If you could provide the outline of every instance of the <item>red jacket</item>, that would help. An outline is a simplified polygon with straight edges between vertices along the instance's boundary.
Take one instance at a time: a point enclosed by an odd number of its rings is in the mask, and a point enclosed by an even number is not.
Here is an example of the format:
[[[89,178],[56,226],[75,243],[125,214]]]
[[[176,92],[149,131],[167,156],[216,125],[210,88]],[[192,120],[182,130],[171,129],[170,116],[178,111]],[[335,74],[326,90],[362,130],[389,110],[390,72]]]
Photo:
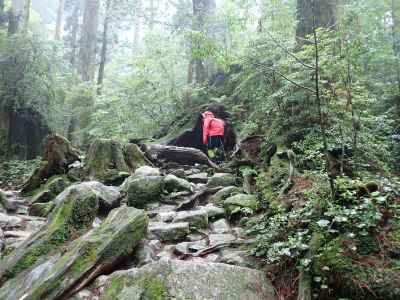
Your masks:
[[[225,128],[225,123],[223,120],[215,118],[214,113],[208,111],[202,114],[203,118],[203,142],[205,145],[208,144],[208,138],[212,136],[224,136]]]

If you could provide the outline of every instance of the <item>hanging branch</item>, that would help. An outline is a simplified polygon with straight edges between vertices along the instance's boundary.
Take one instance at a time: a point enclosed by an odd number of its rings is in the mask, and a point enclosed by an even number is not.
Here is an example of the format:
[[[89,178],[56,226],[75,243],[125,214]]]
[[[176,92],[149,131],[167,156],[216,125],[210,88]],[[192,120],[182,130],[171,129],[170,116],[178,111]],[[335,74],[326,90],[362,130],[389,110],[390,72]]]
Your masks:
[[[309,65],[307,64],[290,51],[285,47],[276,39],[273,36],[270,32],[266,31],[268,35],[275,44],[279,47],[286,53],[293,58],[299,63],[305,67],[309,69],[315,70],[315,66]]]

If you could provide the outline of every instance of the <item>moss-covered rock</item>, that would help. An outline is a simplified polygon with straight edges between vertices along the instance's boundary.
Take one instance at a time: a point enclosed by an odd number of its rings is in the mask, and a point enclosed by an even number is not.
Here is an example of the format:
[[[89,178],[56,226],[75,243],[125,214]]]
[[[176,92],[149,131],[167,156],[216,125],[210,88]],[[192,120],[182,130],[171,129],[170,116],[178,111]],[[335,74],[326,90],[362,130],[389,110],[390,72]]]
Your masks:
[[[17,205],[8,199],[7,195],[1,190],[0,191],[0,211],[16,211],[17,209]]]
[[[205,210],[193,210],[191,211],[182,211],[177,213],[173,220],[174,223],[184,222],[188,222],[190,226],[190,228],[201,229],[208,228],[208,212]]]
[[[86,162],[87,169],[90,179],[95,179],[107,184],[113,184],[118,185],[122,183],[125,178],[129,176],[129,168],[125,160],[122,144],[116,141],[107,139],[96,139],[90,146]]]
[[[166,223],[161,222],[157,223],[151,223],[149,227],[149,231],[152,238],[161,240],[162,241],[178,241],[184,239],[190,232],[189,223],[185,222],[175,223]]]
[[[4,259],[0,267],[0,281],[14,277],[24,270],[35,264],[41,257],[45,256],[53,250],[59,248],[69,241],[78,237],[90,228],[99,210],[100,205],[111,197],[115,198],[119,198],[119,193],[97,182],[88,182],[70,186],[54,200],[56,206],[51,214],[47,225],[38,232],[29,238],[17,249]]]
[[[122,300],[156,299],[197,300],[209,300],[220,299],[243,300],[275,299],[275,295],[274,290],[271,284],[262,272],[246,268],[239,267],[216,263],[204,262],[169,260],[161,260],[161,261],[147,265],[139,269],[133,269],[117,272],[106,278],[99,279],[96,284],[102,292],[100,299],[105,300],[117,299]]]
[[[192,185],[186,180],[182,178],[180,178],[174,175],[169,174],[164,178],[164,182],[165,188],[168,192],[181,191],[192,191],[193,189]]]
[[[29,215],[34,216],[43,217],[47,217],[53,209],[54,209],[55,205],[53,202],[50,202],[46,203],[36,203],[29,207]]]
[[[70,185],[70,181],[64,176],[54,176],[48,180],[45,184],[35,191],[32,192],[31,195],[29,202],[30,205],[37,203],[46,203],[51,201],[52,200],[63,191]]]
[[[0,291],[0,298],[5,300],[24,299],[65,299],[72,295],[78,290],[82,288],[97,276],[108,270],[122,258],[132,254],[134,249],[145,234],[147,230],[148,218],[143,211],[128,207],[122,207],[112,211],[101,225],[65,247],[62,251],[57,251],[30,269],[4,284]]]
[[[57,134],[46,136],[44,143],[44,149],[43,160],[40,166],[34,171],[32,175],[24,185],[21,192],[25,194],[31,192],[38,188],[53,176],[57,175],[66,174],[68,171],[68,167],[73,163],[80,160],[79,153],[71,144],[67,139]]]
[[[234,175],[227,173],[217,173],[210,177],[207,183],[207,186],[210,187],[216,187],[221,186],[225,187],[227,186],[231,186],[235,185],[236,181],[236,179]]]
[[[250,209],[254,212],[258,210],[259,206],[259,204],[255,195],[242,194],[238,194],[233,196],[232,196],[225,200],[224,203],[224,207],[226,211],[228,214],[232,214],[238,208],[246,208]]]
[[[235,186],[229,186],[220,190],[210,198],[210,202],[214,203],[218,205],[222,205],[225,200],[231,196],[237,194],[241,193],[242,191],[241,189]]]
[[[135,144],[130,143],[125,145],[124,145],[123,149],[125,160],[127,164],[131,171],[134,171],[139,168],[145,166],[151,166],[152,164],[146,157],[139,147],[139,146]]]
[[[162,196],[164,184],[163,177],[161,176],[146,176],[142,177],[134,178],[127,183],[125,188],[127,192],[127,200],[128,206],[139,208],[143,208],[147,203],[160,201]]]

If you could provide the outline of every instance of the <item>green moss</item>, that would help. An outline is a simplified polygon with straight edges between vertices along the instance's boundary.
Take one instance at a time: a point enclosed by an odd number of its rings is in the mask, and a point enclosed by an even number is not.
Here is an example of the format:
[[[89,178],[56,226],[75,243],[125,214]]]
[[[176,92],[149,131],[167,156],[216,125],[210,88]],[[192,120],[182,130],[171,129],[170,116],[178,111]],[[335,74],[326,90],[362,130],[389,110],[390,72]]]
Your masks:
[[[156,277],[149,277],[151,276],[143,278],[138,284],[144,289],[144,295],[141,297],[145,299],[160,300],[168,299],[168,292],[163,281],[160,279]]]
[[[13,267],[9,270],[5,276],[8,279],[13,278],[21,272],[35,264],[39,258],[44,256],[67,242],[77,237],[91,225],[98,209],[98,203],[97,198],[94,194],[89,197],[85,197],[77,200],[73,199],[67,199],[57,211],[55,212],[46,231],[42,233],[42,235],[26,252]],[[70,197],[75,197],[75,195],[71,195]]]

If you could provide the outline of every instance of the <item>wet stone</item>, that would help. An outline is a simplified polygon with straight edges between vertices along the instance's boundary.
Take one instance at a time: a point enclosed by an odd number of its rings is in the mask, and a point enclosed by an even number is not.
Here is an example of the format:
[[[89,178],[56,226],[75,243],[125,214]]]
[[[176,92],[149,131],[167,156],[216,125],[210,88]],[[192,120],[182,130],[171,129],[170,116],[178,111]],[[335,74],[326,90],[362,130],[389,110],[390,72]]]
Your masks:
[[[206,211],[202,210],[195,210],[191,211],[182,211],[177,213],[173,220],[174,223],[184,222],[188,222],[189,223],[191,228],[207,228],[208,226],[208,215]]]
[[[209,235],[210,246],[222,243],[227,243],[232,242],[236,240],[236,238],[234,235],[230,234],[210,234],[212,235]]]
[[[213,223],[212,223],[211,227],[213,232],[219,234],[231,233],[231,229],[226,219],[221,219],[217,221]]]
[[[162,241],[172,241],[181,240],[186,237],[189,233],[190,232],[189,227],[189,223],[187,222],[171,223],[166,223],[158,222],[156,223],[150,223],[149,229],[150,237],[152,237],[153,236]]]
[[[194,174],[187,177],[187,179],[191,182],[195,183],[196,184],[206,184],[208,181],[208,174],[206,173],[197,173],[199,174]]]

